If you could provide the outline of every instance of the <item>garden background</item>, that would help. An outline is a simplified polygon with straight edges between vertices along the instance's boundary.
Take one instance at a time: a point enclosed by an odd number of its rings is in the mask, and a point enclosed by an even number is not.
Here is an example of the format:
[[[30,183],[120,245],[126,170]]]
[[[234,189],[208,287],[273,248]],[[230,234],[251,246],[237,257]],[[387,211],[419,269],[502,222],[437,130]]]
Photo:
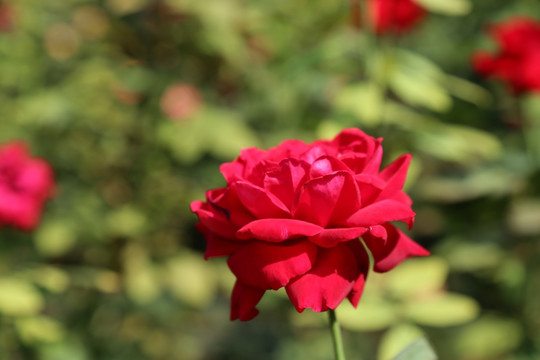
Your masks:
[[[0,228],[0,358],[8,360],[71,360],[328,359],[333,356],[324,313],[297,313],[282,292],[267,294],[260,304],[261,315],[249,322],[229,322],[229,298],[234,280],[223,259],[203,260],[204,240],[194,229],[196,218],[189,210],[189,202],[204,198],[204,190],[225,185],[218,166],[237,157],[241,148],[252,146],[267,148],[292,137],[307,141],[331,137],[345,127],[359,127],[370,135],[384,137],[385,164],[407,151],[414,154],[406,188],[414,201],[416,223],[409,235],[433,253],[431,257],[409,260],[385,276],[371,276],[357,311],[344,304],[338,309],[349,359],[388,359],[421,333],[428,339],[442,360],[534,360],[540,356],[540,94],[510,95],[503,83],[479,77],[471,65],[471,55],[478,49],[495,51],[496,45],[486,32],[488,25],[519,14],[540,18],[540,2],[532,0],[420,0],[430,13],[409,32],[396,36],[378,36],[369,30],[370,19],[353,0],[11,0],[0,4],[0,144],[17,139],[27,142],[33,154],[47,160],[55,170],[56,194],[46,205],[39,228],[27,232],[7,227]]]

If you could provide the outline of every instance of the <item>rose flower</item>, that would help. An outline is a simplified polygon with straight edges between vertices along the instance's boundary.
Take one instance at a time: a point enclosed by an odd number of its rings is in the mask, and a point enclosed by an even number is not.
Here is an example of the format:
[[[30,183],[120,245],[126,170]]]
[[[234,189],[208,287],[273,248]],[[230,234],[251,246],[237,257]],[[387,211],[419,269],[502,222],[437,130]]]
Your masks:
[[[42,207],[46,199],[52,195],[54,184],[52,169],[44,160],[30,157],[26,147],[22,142],[9,142],[0,147],[0,226],[9,225],[17,227],[24,230],[30,230],[37,226],[40,219]]]
[[[484,51],[479,51],[474,54],[472,60],[473,66],[478,73],[486,77],[496,78],[504,81],[514,95],[526,92],[540,92],[540,22],[531,18],[520,16],[509,19],[502,23],[496,24],[490,28],[490,35],[495,39],[499,46],[498,52],[493,55]]]
[[[374,25],[375,32],[378,34],[390,33],[399,34],[409,31],[425,17],[426,13],[425,9],[412,0],[369,0],[369,8]]]
[[[373,255],[375,272],[387,272],[408,257],[428,255],[427,251],[395,227],[390,221],[402,221],[412,226],[415,214],[411,208],[411,200],[402,190],[411,155],[403,155],[381,171],[382,139],[376,139],[357,129],[346,129],[330,141],[322,140],[309,144],[296,140],[288,140],[267,151],[254,148],[243,150],[240,156],[232,162],[223,164],[220,169],[227,182],[227,187],[210,190],[206,194],[206,202],[194,201],[190,206],[199,219],[197,226],[205,237],[207,244],[205,258],[227,256],[229,267],[237,279],[232,294],[230,319],[251,320],[258,312],[255,307],[266,290],[284,288],[299,313],[308,307],[317,312],[335,309],[346,297],[355,307],[359,302],[369,267],[369,259],[364,244]]]

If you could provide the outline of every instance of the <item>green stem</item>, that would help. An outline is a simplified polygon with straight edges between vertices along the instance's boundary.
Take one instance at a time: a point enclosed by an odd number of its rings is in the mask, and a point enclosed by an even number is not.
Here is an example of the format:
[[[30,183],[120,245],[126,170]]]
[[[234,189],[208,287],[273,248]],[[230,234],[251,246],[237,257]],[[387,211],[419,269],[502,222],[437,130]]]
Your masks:
[[[328,310],[329,320],[330,330],[331,330],[334,349],[335,357],[336,360],[345,360],[345,356],[343,344],[340,327],[336,317],[335,311],[331,309]]]

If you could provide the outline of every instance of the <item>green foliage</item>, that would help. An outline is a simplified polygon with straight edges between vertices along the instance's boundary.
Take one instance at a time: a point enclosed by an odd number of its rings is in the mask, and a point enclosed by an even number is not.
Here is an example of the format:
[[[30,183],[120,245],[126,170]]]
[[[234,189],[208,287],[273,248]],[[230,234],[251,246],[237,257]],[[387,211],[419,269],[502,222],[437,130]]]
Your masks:
[[[330,138],[345,127],[358,127],[375,136],[384,136],[385,164],[405,151],[414,155],[406,186],[418,215],[410,236],[433,252],[433,257],[409,260],[386,274],[370,274],[358,309],[344,302],[336,311],[345,330],[346,352],[359,359],[432,360],[434,351],[441,360],[493,360],[535,359],[540,357],[539,259],[540,213],[540,98],[534,94],[516,100],[495,82],[481,79],[471,70],[470,57],[474,49],[491,47],[483,32],[485,25],[513,14],[539,14],[540,6],[533,1],[416,0],[431,13],[415,30],[399,37],[376,38],[371,32],[351,27],[349,3],[345,1],[309,0],[114,0],[2,1],[14,7],[13,30],[0,33],[0,143],[14,139],[27,140],[33,153],[52,163],[57,183],[54,198],[47,205],[40,225],[33,233],[0,228],[0,359],[72,360],[213,359],[330,359],[331,345],[324,314],[294,312],[284,291],[271,292],[260,302],[261,315],[250,323],[229,323],[229,296],[235,280],[222,260],[203,261],[204,240],[196,231],[188,203],[204,197],[204,190],[224,186],[218,165],[235,158],[241,149],[252,146],[270,147],[288,138]],[[175,84],[189,90],[167,102],[164,95]]]

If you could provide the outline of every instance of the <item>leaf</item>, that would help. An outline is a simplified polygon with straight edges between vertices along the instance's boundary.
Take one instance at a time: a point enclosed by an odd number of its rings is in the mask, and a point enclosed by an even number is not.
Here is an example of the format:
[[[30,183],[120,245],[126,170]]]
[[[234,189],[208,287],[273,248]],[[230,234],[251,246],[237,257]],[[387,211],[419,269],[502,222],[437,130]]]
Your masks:
[[[173,295],[179,299],[192,306],[198,308],[203,308],[209,305],[215,298],[217,287],[217,280],[215,274],[204,260],[201,255],[192,253],[184,250],[181,255],[176,256],[168,261],[165,267],[165,276],[166,282]]]
[[[379,345],[379,349],[377,359],[380,360],[386,360],[393,359],[406,347],[419,339],[424,337],[423,331],[419,328],[411,324],[403,323],[393,327],[386,332],[384,334]]]
[[[415,341],[402,351],[394,358],[391,360],[437,360],[438,358],[431,346],[425,338],[422,338]]]
[[[433,124],[433,126],[427,126],[414,131],[414,140],[418,148],[438,158],[449,161],[454,161],[467,164],[477,162],[482,159],[494,159],[500,156],[502,152],[502,147],[498,139],[493,135],[484,131],[479,130],[464,126],[453,125]]]
[[[459,325],[470,321],[476,318],[479,312],[479,307],[476,301],[468,296],[452,293],[445,293],[414,300],[404,305],[404,312],[409,319],[417,323],[424,325],[442,327]]]
[[[495,359],[517,348],[523,339],[523,332],[521,324],[516,320],[492,316],[486,316],[459,331],[456,346],[461,358],[466,357],[470,358],[489,359]]]
[[[448,274],[448,266],[445,260],[439,257],[433,256],[423,258],[415,258],[409,259],[397,267],[392,271],[385,275],[389,290],[395,297],[401,298],[405,298],[438,291],[443,288]]]
[[[449,110],[452,104],[452,100],[442,83],[445,77],[443,72],[437,65],[426,58],[411,52],[402,50],[395,51],[385,56],[391,56],[395,57],[392,62],[393,66],[388,71],[388,80],[390,88],[402,99],[412,105],[422,106],[435,111],[442,112]]]
[[[64,335],[64,330],[60,322],[46,316],[33,316],[31,317],[16,319],[16,327],[23,341],[30,344],[38,342],[56,342],[61,340]]]
[[[386,328],[395,322],[398,315],[394,306],[383,299],[363,299],[356,310],[349,302],[342,303],[336,310],[340,325],[349,330],[356,331],[374,331]]]
[[[426,8],[428,10],[432,12],[439,13],[444,15],[457,16],[461,16],[466,15],[470,13],[472,9],[472,5],[469,0],[413,0]]]
[[[44,302],[42,295],[39,292],[34,286],[27,282],[16,278],[2,278],[0,281],[0,313],[10,316],[19,316],[36,314],[42,309]]]
[[[63,255],[72,248],[76,241],[76,234],[74,228],[68,221],[62,220],[51,220],[43,223],[36,232],[34,238],[34,243],[38,251],[45,256],[51,256],[51,257]]]
[[[374,83],[365,82],[344,87],[336,96],[334,100],[334,105],[338,111],[350,114],[358,118],[359,122],[368,126],[375,126],[379,124],[381,120],[383,99],[381,89]]]
[[[136,304],[146,304],[152,301],[159,296],[160,289],[157,278],[148,255],[143,247],[137,244],[132,244],[124,249],[123,258],[126,277],[125,283],[127,294]]]

